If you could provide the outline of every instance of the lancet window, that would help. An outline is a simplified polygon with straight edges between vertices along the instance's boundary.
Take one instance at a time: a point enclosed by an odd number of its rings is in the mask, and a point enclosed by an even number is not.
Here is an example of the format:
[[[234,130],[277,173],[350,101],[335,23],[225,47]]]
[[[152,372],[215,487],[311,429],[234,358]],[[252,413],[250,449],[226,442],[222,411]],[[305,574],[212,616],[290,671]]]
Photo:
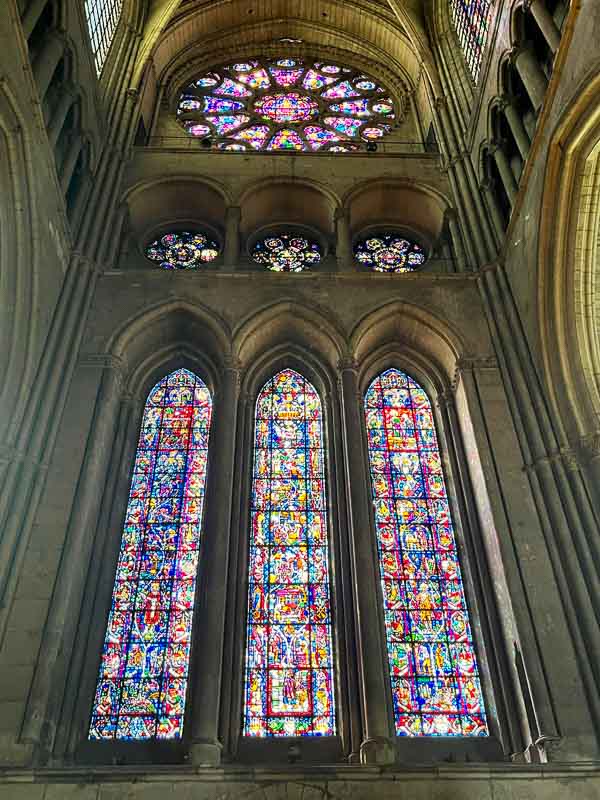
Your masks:
[[[85,0],[85,10],[97,74],[101,73],[113,39],[122,11],[123,0]]]
[[[488,730],[477,660],[430,400],[421,386],[401,370],[388,369],[372,382],[365,395],[365,411],[388,659],[397,736],[487,736]]]
[[[200,544],[208,444],[212,406],[211,394],[201,379],[186,369],[179,369],[162,379],[151,391],[146,402],[133,472],[109,616],[106,631],[89,732],[91,740],[120,740],[177,739],[182,736],[187,687],[193,614]]]
[[[330,736],[336,733],[333,673],[333,648],[326,492],[324,472],[323,421],[321,401],[314,387],[299,373],[287,368],[269,380],[258,396],[255,417],[254,460],[251,506],[248,604],[243,733],[252,737],[303,736]]]
[[[489,28],[490,6],[489,0],[450,0],[451,18],[464,54],[467,65],[475,82],[478,80],[483,54],[488,36]]]

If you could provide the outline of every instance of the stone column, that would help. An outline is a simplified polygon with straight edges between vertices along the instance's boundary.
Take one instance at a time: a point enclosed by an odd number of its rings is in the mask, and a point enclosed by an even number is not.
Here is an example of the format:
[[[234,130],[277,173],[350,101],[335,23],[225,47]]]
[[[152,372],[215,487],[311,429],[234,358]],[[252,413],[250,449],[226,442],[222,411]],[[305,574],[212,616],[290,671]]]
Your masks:
[[[343,272],[354,271],[355,267],[353,258],[348,210],[344,208],[337,208],[334,216],[336,235],[336,254],[338,271]]]
[[[91,423],[76,496],[72,507],[60,566],[45,627],[27,706],[22,733],[24,741],[42,743],[42,748],[51,750],[57,715],[61,707],[65,678],[76,633],[94,539],[91,533],[95,530],[103,494],[101,489],[104,485],[117,423],[122,386],[122,361],[112,356],[99,355],[89,357],[79,365],[81,380],[98,386],[95,408],[89,410]]]
[[[505,225],[494,191],[493,183],[489,180],[486,180],[481,184],[481,188],[488,211],[492,220],[499,244],[504,241],[505,233]]]
[[[516,144],[524,162],[528,155],[531,143],[521,117],[514,103],[508,98],[503,98],[501,107],[503,111],[513,136]]]
[[[532,15],[553,54],[557,52],[560,44],[561,34],[545,4],[544,0],[527,0],[525,7]]]
[[[47,35],[44,41],[43,46],[33,65],[33,73],[38,89],[40,102],[43,102],[49,86],[58,65],[65,51],[66,46],[64,38],[56,32]]]
[[[82,217],[85,205],[90,196],[93,183],[91,172],[87,168],[79,187],[77,196],[73,210],[70,216],[70,223],[72,231],[77,231]]]
[[[68,152],[60,171],[60,183],[63,194],[67,193],[78,159],[83,147],[83,139],[81,135],[75,135],[71,140]]]
[[[241,209],[239,206],[230,206],[226,208],[225,217],[225,231],[224,254],[224,267],[232,269],[236,269],[239,265],[240,253],[240,231]]]
[[[58,106],[51,119],[48,129],[48,136],[51,147],[55,147],[61,133],[67,115],[74,104],[77,96],[73,86],[65,86],[61,88],[61,98]]]
[[[515,206],[514,205],[518,191],[518,186],[510,165],[508,158],[501,144],[496,143],[491,150],[505,190],[509,199],[511,206]]]
[[[25,39],[28,39],[33,31],[46,5],[49,0],[30,0],[22,19],[22,26]]]
[[[536,113],[538,112],[542,105],[545,97],[548,83],[543,71],[531,46],[526,43],[521,46],[513,50],[512,57],[518,73],[525,87]]]
[[[341,363],[341,384],[345,481],[349,512],[351,555],[353,563],[354,587],[357,606],[357,646],[364,738],[360,748],[360,762],[367,764],[390,764],[395,762],[395,747],[391,737],[390,697],[384,671],[385,647],[380,616],[380,601],[381,593],[376,561],[375,535],[371,518],[372,499],[370,493],[370,480],[367,467],[368,459],[366,450],[362,408],[356,364],[351,360]]]
[[[207,503],[205,511],[204,533],[199,574],[201,582],[198,588],[197,619],[192,673],[194,677],[191,692],[192,711],[191,716],[190,757],[193,764],[214,766],[220,764],[222,745],[219,738],[220,710],[229,559],[229,555],[235,471],[236,439],[240,385],[240,369],[238,364],[230,361],[223,371],[221,384],[214,397],[214,417],[210,440],[208,473],[210,477],[206,493]]]
[[[458,271],[463,272],[467,270],[467,264],[461,232],[456,211],[450,208],[446,210],[445,215],[447,221]]]

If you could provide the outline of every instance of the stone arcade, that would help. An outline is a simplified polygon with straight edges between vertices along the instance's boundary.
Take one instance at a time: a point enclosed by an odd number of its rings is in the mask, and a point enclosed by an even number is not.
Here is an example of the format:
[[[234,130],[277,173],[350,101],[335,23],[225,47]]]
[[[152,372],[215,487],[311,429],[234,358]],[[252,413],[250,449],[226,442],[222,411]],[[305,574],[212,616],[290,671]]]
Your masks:
[[[600,3],[590,0],[3,0],[0,24],[0,800],[267,799],[563,800],[600,798],[600,314],[596,271],[600,264]]]

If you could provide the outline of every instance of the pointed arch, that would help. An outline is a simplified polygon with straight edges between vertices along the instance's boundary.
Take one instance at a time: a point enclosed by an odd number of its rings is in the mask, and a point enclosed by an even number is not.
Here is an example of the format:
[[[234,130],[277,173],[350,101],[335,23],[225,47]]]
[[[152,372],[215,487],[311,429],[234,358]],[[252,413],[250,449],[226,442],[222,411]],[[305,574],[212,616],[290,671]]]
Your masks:
[[[474,644],[430,400],[423,388],[404,372],[391,367],[375,378],[365,393],[365,411],[371,480],[389,668],[396,732],[397,736],[488,736],[488,730]]]
[[[146,401],[134,467],[92,715],[88,737],[93,740],[115,740],[177,739],[182,737],[188,674],[196,580],[198,565],[212,403],[210,392],[202,379],[186,369],[178,369],[161,379],[150,392]]]
[[[318,393],[307,379],[293,369],[284,369],[269,380],[259,393],[256,404],[250,534],[247,629],[243,731],[245,736],[260,737],[293,736],[333,736],[336,732],[336,723],[333,676],[333,655],[327,509],[324,462],[322,405]]]

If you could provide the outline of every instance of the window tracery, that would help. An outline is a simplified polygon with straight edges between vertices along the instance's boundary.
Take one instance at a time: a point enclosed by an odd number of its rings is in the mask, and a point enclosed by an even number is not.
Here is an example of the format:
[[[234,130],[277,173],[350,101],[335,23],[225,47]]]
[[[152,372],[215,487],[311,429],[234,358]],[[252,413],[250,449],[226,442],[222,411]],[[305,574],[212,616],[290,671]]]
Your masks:
[[[180,98],[177,113],[180,122],[191,135],[203,138],[210,137],[219,140],[219,148],[227,150],[306,151],[351,152],[358,149],[360,143],[379,139],[391,132],[395,115],[393,101],[385,89],[370,77],[348,67],[322,62],[312,62],[294,58],[281,57],[277,59],[255,59],[223,66],[202,76],[186,88]]]
[[[375,271],[392,273],[411,272],[423,265],[426,259],[425,253],[419,245],[396,233],[384,233],[368,236],[358,240],[354,247],[354,254],[358,261],[365,266]]]
[[[397,736],[488,736],[488,730],[476,656],[430,401],[424,390],[406,374],[396,369],[388,369],[372,382],[365,395],[365,412],[389,667]]]
[[[193,270],[216,259],[219,254],[219,245],[201,232],[171,232],[164,235],[147,246],[145,251],[147,258],[158,263],[161,268],[170,270],[175,269]]]
[[[487,40],[489,29],[489,21],[491,4],[489,0],[450,0],[450,6],[451,18],[468,67],[475,82],[478,80],[483,54]]]
[[[179,369],[162,379],[151,391],[146,402],[133,472],[109,616],[106,631],[89,732],[91,740],[118,740],[177,739],[182,735],[186,695],[196,580],[199,553],[212,403],[210,392],[201,379],[186,369]]]
[[[326,493],[324,473],[323,426],[321,401],[314,387],[299,373],[287,368],[269,380],[258,396],[255,417],[255,438],[250,535],[248,605],[243,735],[254,737],[309,736],[332,736],[336,731],[333,673],[333,654]]]
[[[299,272],[319,263],[322,257],[322,249],[317,242],[302,235],[281,233],[277,235],[269,235],[257,241],[252,250],[252,257],[255,262],[263,265],[269,270],[279,272]]]
[[[123,0],[85,0],[85,10],[97,74],[101,74],[109,50],[122,12]]]

